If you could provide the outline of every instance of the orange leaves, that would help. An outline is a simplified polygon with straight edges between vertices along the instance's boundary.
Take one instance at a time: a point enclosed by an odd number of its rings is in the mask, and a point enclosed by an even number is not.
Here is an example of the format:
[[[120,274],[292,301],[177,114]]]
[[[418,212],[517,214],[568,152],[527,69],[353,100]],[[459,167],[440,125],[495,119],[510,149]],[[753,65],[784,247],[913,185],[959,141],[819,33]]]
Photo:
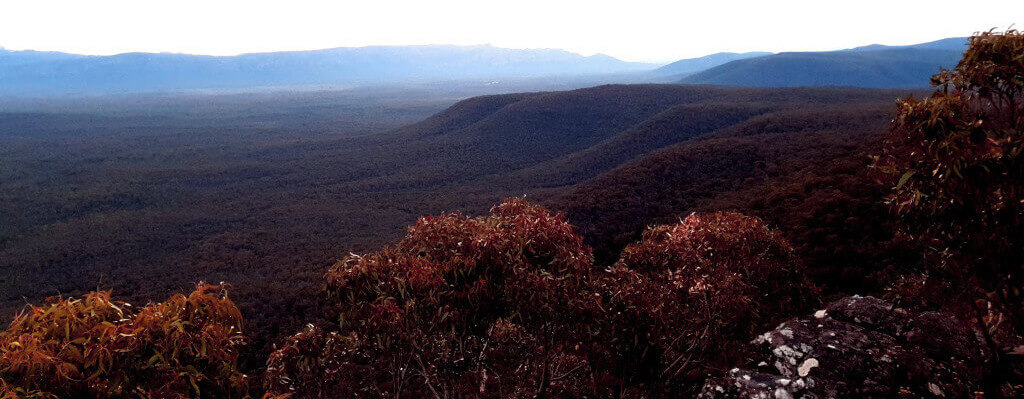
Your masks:
[[[653,227],[645,231],[641,242],[627,247],[623,252],[620,264],[626,267],[647,272],[685,271],[693,276],[702,273],[717,273],[727,269],[731,272],[749,272],[756,269],[759,273],[770,272],[775,269],[795,266],[798,262],[791,247],[778,232],[769,230],[760,219],[745,216],[735,213],[715,213],[703,215],[693,214],[677,225]]]
[[[1013,151],[1024,141],[1024,57],[1024,35],[1014,29],[1002,33],[984,32],[972,37],[970,46],[955,69],[937,74],[932,83],[945,87],[923,100],[908,98],[897,101],[897,114],[891,126],[891,136],[886,153],[875,165],[896,180],[892,202],[905,205],[898,210],[910,211],[916,208],[932,208],[931,212],[940,212],[950,204],[954,206],[968,205],[997,188],[1001,171],[1014,172],[1020,156]],[[908,172],[919,172],[911,178]]]
[[[141,394],[153,397],[183,397],[214,393],[218,396],[242,396],[245,391],[245,377],[236,371],[237,347],[243,343],[240,312],[228,298],[226,286],[200,284],[190,296],[176,295],[167,301],[150,305],[133,314],[128,304],[111,301],[109,292],[93,292],[80,299],[57,299],[42,307],[31,307],[13,322],[11,328],[0,334],[0,378],[22,390],[43,392],[62,397],[106,397]]]
[[[980,33],[971,37],[969,49],[965,52],[963,58],[957,67],[954,83],[960,86],[966,86],[977,87],[986,91],[996,91],[1010,87],[1019,87],[1024,86],[1024,56],[1024,34],[1014,29],[1009,29],[1004,32],[989,31]],[[983,92],[982,95],[991,94]]]
[[[267,397],[280,398],[290,397],[294,393],[320,393],[322,398],[329,393],[341,397],[358,397],[359,385],[374,382],[366,379],[368,373],[364,364],[370,360],[356,354],[360,343],[354,336],[344,336],[333,332],[327,333],[311,324],[298,333],[286,339],[279,349],[269,356],[265,378],[265,387],[268,392]]]

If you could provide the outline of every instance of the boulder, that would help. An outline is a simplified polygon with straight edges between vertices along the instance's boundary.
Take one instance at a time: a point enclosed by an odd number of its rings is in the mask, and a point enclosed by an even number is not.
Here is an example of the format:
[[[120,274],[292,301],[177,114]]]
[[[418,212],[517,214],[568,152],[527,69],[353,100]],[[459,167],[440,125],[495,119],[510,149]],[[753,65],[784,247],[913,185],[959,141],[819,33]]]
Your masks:
[[[752,342],[758,354],[754,362],[744,369],[733,369],[724,376],[709,379],[701,391],[700,398],[887,398],[891,397],[922,398],[948,398],[971,397],[981,383],[984,354],[982,343],[974,331],[952,316],[935,312],[912,313],[877,298],[853,296],[836,301],[811,316],[786,321],[774,329],[759,336]]]

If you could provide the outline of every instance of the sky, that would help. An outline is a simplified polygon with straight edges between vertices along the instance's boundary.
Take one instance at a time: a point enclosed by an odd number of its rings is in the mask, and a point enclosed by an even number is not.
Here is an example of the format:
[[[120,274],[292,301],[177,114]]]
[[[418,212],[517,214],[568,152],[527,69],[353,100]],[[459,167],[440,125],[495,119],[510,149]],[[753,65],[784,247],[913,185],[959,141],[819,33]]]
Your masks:
[[[968,35],[979,30],[1002,29],[1024,20],[1024,0],[972,1],[919,0],[806,1],[784,0],[735,1],[731,0],[671,1],[630,0],[604,1],[513,0],[509,1],[464,0],[406,1],[383,0],[289,1],[181,0],[164,1],[136,0],[0,0],[0,47],[12,50],[39,50],[104,55],[135,51],[227,55],[239,53],[386,45],[452,44],[461,45],[486,44],[510,48],[559,48],[587,55],[602,53],[629,61],[664,62],[724,51],[812,51],[841,49],[876,43],[900,45]]]

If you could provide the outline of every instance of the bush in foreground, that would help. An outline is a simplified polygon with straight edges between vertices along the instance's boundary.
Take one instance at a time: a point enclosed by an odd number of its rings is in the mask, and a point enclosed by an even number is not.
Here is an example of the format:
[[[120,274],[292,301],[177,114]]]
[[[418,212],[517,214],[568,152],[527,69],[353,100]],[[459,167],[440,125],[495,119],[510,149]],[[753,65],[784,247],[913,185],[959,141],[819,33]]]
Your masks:
[[[109,292],[94,292],[77,299],[55,299],[41,307],[30,307],[16,318],[8,330],[0,332],[0,398],[101,398],[124,397],[175,398],[200,397],[242,397],[247,393],[246,377],[236,369],[239,347],[245,341],[241,334],[242,318],[237,308],[227,297],[227,286],[200,284],[189,296],[178,294],[165,301],[136,310],[129,304],[112,300]]]
[[[798,312],[809,289],[788,244],[756,219],[734,214],[693,215],[680,225],[652,228],[641,243],[631,247],[617,266],[606,270],[594,266],[590,250],[563,217],[516,198],[493,208],[490,216],[470,218],[457,214],[423,218],[410,228],[405,239],[376,253],[350,256],[333,267],[327,275],[327,288],[340,316],[337,328],[309,327],[286,341],[269,359],[265,384],[270,394],[300,397],[597,397],[658,396],[667,391],[694,392],[708,366],[719,362],[723,350],[742,347],[756,329],[786,313]]]
[[[815,298],[815,292],[802,273],[799,262],[788,242],[758,219],[730,212],[707,214],[692,214],[678,225],[652,227],[644,232],[641,241],[627,247],[603,284],[607,322],[601,324],[617,329],[601,342],[611,344],[609,366],[619,365],[618,372],[627,381],[643,384],[654,391],[687,394],[714,368],[723,367],[744,357],[745,343],[758,331],[780,321],[780,317],[805,311]]]
[[[471,218],[456,213],[419,219],[398,244],[366,255],[350,255],[327,273],[327,291],[338,316],[337,326],[310,326],[284,341],[269,358],[264,383],[269,397],[320,398],[349,397],[612,398],[693,395],[707,374],[744,355],[743,345],[755,331],[803,308],[812,293],[787,242],[757,219],[731,213],[692,215],[678,225],[651,227],[640,242],[627,248],[621,261],[607,269],[595,267],[590,250],[562,216],[516,198],[493,208],[490,216]],[[0,399],[40,397],[117,398],[243,397],[248,394],[246,376],[237,371],[238,347],[243,343],[241,314],[227,296],[226,286],[200,284],[195,292],[137,309],[111,299],[109,292],[95,292],[78,299],[56,299],[42,307],[31,307],[0,335]]]
[[[588,323],[592,321],[595,301],[586,288],[592,265],[590,251],[563,218],[522,200],[510,200],[494,208],[489,217],[467,218],[458,214],[421,218],[399,244],[371,254],[349,256],[328,271],[327,291],[340,309],[340,332],[327,334],[312,328],[290,339],[271,359],[266,380],[271,393],[299,392],[308,397],[347,395],[356,396],[450,397],[471,393],[489,397],[578,396],[580,387],[565,383],[581,379],[577,374],[586,372],[585,349]],[[322,342],[332,342],[331,349],[317,352]],[[289,357],[290,353],[301,354],[302,362]],[[322,380],[309,386],[311,379]]]
[[[962,318],[975,319],[993,354],[994,372],[990,375],[987,390],[993,392],[1004,390],[1008,380],[1022,381],[1020,353],[1024,343],[1024,178],[1024,32],[1009,30],[1001,33],[985,32],[971,37],[970,46],[955,69],[935,75],[931,82],[939,88],[927,99],[904,98],[898,102],[896,117],[892,124],[887,147],[874,163],[892,189],[889,201],[906,234],[924,244],[928,260],[918,275],[909,277],[896,289],[903,297],[956,311]]]

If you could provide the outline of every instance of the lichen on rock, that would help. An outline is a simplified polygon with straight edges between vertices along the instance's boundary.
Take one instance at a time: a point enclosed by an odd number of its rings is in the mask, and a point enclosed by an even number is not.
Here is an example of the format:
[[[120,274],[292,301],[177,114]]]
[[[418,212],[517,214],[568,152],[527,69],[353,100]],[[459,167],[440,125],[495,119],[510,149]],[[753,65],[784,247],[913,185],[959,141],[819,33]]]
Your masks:
[[[810,316],[785,321],[773,330],[758,336],[752,343],[760,355],[751,361],[751,370],[735,368],[724,376],[709,379],[700,394],[701,398],[833,398],[858,397],[876,398],[887,397],[967,397],[978,388],[982,371],[983,347],[973,331],[952,316],[934,312],[912,313],[877,298],[853,296],[841,299]]]

